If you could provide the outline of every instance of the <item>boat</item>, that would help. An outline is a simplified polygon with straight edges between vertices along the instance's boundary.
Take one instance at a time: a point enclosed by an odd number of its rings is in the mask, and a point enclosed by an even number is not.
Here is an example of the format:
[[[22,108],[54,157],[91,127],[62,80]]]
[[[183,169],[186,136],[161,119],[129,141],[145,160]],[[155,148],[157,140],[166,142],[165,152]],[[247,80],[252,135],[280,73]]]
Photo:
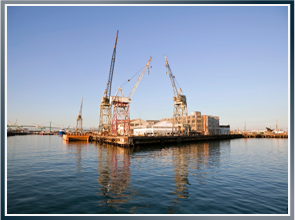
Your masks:
[[[66,133],[64,127],[63,129],[63,125],[59,131],[59,136],[61,136]]]

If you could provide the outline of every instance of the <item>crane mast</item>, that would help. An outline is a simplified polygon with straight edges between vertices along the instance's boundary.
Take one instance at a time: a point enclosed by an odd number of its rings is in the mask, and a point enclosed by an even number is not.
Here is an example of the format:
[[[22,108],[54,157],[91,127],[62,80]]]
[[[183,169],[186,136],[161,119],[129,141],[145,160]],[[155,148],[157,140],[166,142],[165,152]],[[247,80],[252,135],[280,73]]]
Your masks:
[[[173,75],[167,59],[165,55],[164,58],[165,56],[166,65],[165,65],[167,68],[169,73],[169,77],[171,82],[174,95],[173,98],[174,103],[173,110],[173,116],[172,135],[174,132],[174,127],[176,127],[178,133],[182,132],[183,133],[188,133],[190,128],[186,121],[187,111],[187,103],[186,96],[182,93],[182,89],[177,90],[177,88],[175,84],[175,79],[174,81],[175,76]]]
[[[100,114],[98,131],[102,133],[103,131],[107,131],[110,132],[111,128],[111,120],[112,110],[110,101],[111,89],[113,75],[115,62],[116,54],[116,48],[118,36],[118,32],[120,32],[117,30],[116,38],[113,52],[111,62],[110,68],[108,81],[107,83],[107,87],[104,92],[103,95],[100,105]]]
[[[83,132],[82,125],[82,112],[83,100],[83,96],[82,99],[79,113],[77,119],[76,133],[77,132],[81,132],[81,133]]]

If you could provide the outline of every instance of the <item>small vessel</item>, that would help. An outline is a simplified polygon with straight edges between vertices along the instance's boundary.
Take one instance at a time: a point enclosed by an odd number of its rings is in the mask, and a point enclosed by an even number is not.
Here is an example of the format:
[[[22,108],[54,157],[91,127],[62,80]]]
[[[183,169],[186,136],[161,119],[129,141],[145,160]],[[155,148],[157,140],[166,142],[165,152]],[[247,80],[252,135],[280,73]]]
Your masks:
[[[63,129],[63,125],[59,131],[59,135],[61,136],[66,133],[64,127]]]

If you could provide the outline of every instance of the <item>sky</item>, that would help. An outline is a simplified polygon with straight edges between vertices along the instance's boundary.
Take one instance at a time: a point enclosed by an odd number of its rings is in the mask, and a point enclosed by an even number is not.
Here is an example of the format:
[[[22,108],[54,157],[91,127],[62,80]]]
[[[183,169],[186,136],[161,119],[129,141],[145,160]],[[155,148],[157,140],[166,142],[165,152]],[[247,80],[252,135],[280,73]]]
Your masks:
[[[151,68],[146,72],[131,99],[130,110],[131,119],[141,118],[145,120],[158,120],[173,116],[173,90],[165,64],[166,55],[177,85],[187,97],[188,114],[194,111],[200,111],[202,115],[220,116],[220,124],[230,124],[231,130],[238,129],[243,130],[246,122],[246,129],[264,129],[268,127],[275,128],[277,120],[279,129],[288,130],[288,6],[8,6],[7,13],[7,121],[21,125],[37,125],[49,126],[50,120],[53,126],[75,127],[83,96],[83,106],[82,115],[84,128],[95,127],[99,125],[100,102],[108,80],[111,61],[117,30],[119,30],[115,65],[111,90],[113,96],[121,85],[125,96],[129,95],[142,69],[152,55]]]

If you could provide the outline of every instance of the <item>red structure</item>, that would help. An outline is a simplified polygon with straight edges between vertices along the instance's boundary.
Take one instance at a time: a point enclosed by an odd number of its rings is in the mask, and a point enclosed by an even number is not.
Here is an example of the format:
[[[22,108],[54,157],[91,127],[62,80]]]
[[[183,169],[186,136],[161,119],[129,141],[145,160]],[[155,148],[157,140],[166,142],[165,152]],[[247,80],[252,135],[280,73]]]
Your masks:
[[[130,118],[129,103],[119,102],[117,102],[113,107],[112,127],[112,135],[130,135]]]

